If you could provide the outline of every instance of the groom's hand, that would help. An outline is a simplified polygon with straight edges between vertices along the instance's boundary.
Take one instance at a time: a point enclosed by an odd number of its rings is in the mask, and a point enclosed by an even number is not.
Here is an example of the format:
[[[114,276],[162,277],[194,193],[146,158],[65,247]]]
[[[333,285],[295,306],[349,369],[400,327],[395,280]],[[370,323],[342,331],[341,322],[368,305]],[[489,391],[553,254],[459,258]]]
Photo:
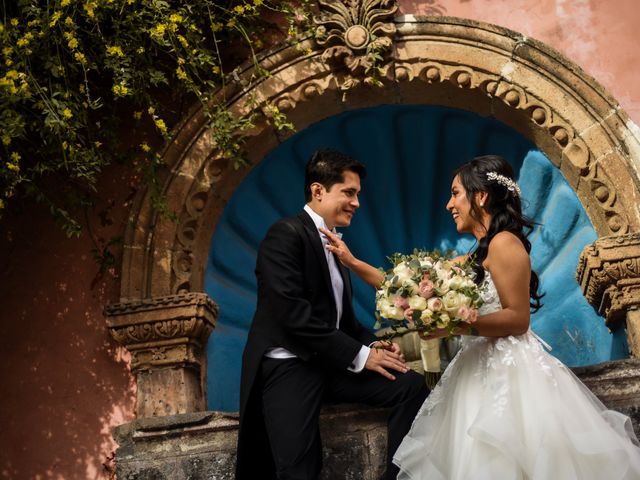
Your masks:
[[[365,368],[379,373],[390,380],[395,380],[395,376],[387,370],[394,370],[403,373],[407,373],[408,369],[401,354],[400,355],[398,346],[398,351],[377,347],[374,345],[371,349],[367,360],[365,364]]]
[[[388,340],[379,340],[370,345],[370,347],[374,348],[381,348],[397,354],[399,355],[401,360],[404,362],[405,360],[400,348],[399,344],[392,342]]]

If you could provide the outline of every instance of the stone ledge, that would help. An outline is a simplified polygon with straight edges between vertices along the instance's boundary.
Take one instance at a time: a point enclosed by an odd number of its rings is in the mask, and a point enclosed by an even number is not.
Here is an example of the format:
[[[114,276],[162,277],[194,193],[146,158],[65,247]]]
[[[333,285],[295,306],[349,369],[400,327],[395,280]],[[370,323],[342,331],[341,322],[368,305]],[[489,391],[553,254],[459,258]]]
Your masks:
[[[114,429],[114,437],[119,445],[117,452],[117,479],[122,480],[234,480],[234,475],[238,420],[237,414],[208,411],[139,419]],[[324,448],[324,467],[321,480],[351,479],[356,480],[377,480],[382,473],[386,447],[386,410],[359,405],[333,405],[324,407],[321,414],[321,430]],[[609,407],[630,416],[636,433],[640,433],[640,360],[629,359],[602,363],[586,367],[573,368],[574,373]]]
[[[195,479],[234,480],[238,419],[238,415],[218,412],[197,412],[170,416],[140,419],[118,427],[114,431],[114,437],[119,446],[117,453],[117,478],[121,480],[180,480]],[[337,405],[323,408],[321,416],[321,433],[323,438],[325,467],[321,479],[326,480],[335,479],[374,480],[381,476],[386,449],[386,410],[357,405]]]

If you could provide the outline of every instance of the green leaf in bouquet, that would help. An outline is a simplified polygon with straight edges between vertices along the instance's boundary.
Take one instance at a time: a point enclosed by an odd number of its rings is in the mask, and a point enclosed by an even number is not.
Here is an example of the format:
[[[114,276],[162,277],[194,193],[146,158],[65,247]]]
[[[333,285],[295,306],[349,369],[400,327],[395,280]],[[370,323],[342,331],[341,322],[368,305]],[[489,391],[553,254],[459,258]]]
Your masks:
[[[394,267],[401,263],[403,258],[403,255],[398,252],[396,252],[389,256],[388,255],[387,259]]]

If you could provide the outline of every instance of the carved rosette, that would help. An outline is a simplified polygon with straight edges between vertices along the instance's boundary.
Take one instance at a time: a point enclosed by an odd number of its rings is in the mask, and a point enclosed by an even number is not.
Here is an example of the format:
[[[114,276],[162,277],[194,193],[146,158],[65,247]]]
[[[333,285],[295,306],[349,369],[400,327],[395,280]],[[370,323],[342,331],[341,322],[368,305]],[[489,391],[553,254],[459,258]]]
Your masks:
[[[396,29],[393,18],[398,8],[396,2],[389,0],[371,0],[364,2],[356,0],[341,0],[337,1],[319,0],[320,14],[313,19],[317,26],[315,38],[318,45],[325,48],[321,59],[338,69],[346,68],[352,76],[344,82],[341,87],[347,89],[356,86],[362,77],[365,83],[371,83],[374,77],[369,74],[373,67],[383,64],[388,55]]]
[[[108,327],[113,338],[131,352],[131,369],[134,373],[159,367],[190,367],[199,370],[205,364],[204,353],[207,340],[214,327],[218,312],[218,306],[205,293],[191,293],[187,294],[174,295],[125,303],[112,304],[104,308]]]
[[[577,279],[588,302],[597,309],[599,313],[605,317],[607,326],[612,330],[618,328],[625,320],[628,311],[640,308],[640,232],[622,236],[603,237],[585,248],[582,253],[576,274]]]

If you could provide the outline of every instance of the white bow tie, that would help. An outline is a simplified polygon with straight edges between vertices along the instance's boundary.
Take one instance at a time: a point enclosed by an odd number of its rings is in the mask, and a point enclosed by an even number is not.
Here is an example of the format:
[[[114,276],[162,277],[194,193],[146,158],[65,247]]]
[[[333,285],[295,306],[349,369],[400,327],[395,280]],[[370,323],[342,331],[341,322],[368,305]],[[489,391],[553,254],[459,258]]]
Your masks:
[[[323,245],[327,245],[330,243],[328,238],[326,235],[319,231],[320,237],[323,244]],[[342,233],[337,232],[334,227],[334,229],[330,231],[332,233],[340,239],[342,238]],[[330,230],[325,227],[322,227],[328,230]]]

